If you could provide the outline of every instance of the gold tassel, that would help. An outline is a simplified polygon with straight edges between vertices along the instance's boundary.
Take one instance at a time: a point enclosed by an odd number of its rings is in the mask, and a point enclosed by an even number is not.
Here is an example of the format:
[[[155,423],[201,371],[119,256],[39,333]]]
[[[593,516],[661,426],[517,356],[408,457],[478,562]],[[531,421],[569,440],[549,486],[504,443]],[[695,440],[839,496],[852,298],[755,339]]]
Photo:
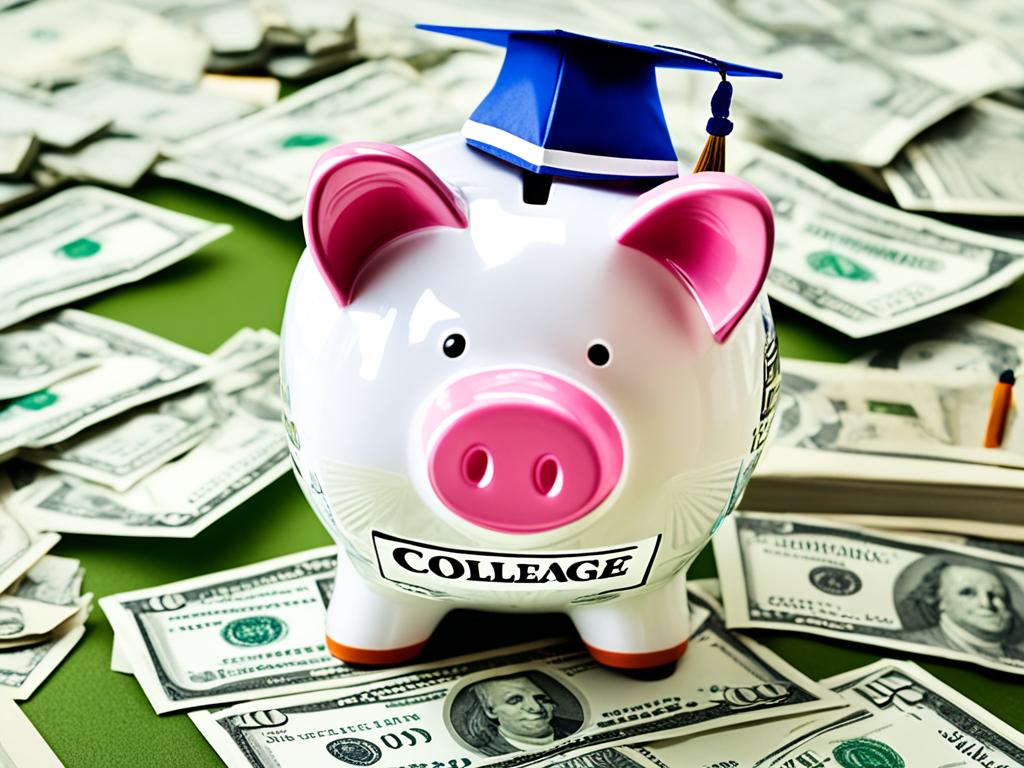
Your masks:
[[[694,166],[692,172],[697,173],[706,171],[725,172],[725,148],[726,144],[724,136],[714,135],[709,135],[701,153]]]
[[[732,93],[732,85],[727,81],[723,70],[721,74],[722,79],[711,99],[711,105],[712,117],[708,120],[707,127],[708,138],[692,172],[697,173],[705,171],[724,172],[726,155],[725,148],[725,138],[732,130],[732,124],[728,119]]]

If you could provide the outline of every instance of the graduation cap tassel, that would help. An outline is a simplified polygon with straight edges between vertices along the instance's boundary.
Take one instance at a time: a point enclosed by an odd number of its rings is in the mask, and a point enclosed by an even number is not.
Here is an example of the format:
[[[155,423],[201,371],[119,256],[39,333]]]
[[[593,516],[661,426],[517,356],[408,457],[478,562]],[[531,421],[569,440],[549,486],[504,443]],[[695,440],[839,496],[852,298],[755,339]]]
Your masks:
[[[711,100],[712,117],[708,120],[706,129],[709,136],[699,157],[693,169],[693,173],[708,171],[725,172],[725,137],[733,130],[733,124],[728,118],[732,94],[732,85],[727,81],[723,71],[722,78]]]

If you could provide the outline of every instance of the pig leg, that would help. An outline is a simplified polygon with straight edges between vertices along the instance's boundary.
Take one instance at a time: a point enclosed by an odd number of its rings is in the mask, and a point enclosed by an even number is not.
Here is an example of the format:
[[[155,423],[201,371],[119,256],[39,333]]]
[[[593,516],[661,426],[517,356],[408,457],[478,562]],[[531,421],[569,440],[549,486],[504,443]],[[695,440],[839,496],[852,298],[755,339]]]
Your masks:
[[[648,669],[677,661],[685,652],[689,635],[689,620],[685,573],[680,573],[665,586],[633,596],[625,596],[609,602],[569,608],[568,613],[593,659],[606,666],[623,669]]]
[[[444,604],[369,583],[356,572],[345,551],[339,552],[336,580],[326,619],[326,642],[332,655],[347,663],[375,666],[397,664],[416,657],[448,609]]]

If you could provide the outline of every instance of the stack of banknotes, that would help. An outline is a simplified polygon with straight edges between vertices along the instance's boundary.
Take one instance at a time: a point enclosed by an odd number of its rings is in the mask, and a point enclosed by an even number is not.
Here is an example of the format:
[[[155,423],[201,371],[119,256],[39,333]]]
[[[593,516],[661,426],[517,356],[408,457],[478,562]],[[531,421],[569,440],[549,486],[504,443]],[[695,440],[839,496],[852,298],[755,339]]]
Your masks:
[[[1024,376],[1024,331],[970,316],[950,315],[913,329],[903,336],[844,365],[784,359],[777,413],[770,445],[753,476],[742,504],[749,510],[835,514],[851,522],[891,528],[913,529],[1023,541],[1019,511],[1024,503],[1024,423],[1016,407],[1010,410],[1002,443],[998,448],[983,448],[994,386],[1005,369]]]

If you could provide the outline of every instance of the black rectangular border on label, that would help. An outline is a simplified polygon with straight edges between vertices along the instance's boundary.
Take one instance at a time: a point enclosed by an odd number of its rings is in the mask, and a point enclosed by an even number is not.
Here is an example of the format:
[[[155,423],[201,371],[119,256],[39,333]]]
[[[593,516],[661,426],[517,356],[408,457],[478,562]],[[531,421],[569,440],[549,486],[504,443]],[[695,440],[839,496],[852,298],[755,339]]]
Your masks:
[[[378,538],[397,543],[463,555],[490,555],[500,557],[515,557],[518,553],[512,553],[474,549],[464,549],[415,541],[371,529],[371,537],[380,576],[385,581],[400,585],[417,586],[410,583],[387,577],[384,573],[377,543]],[[606,594],[630,591],[645,586],[660,548],[662,533],[655,535],[655,542],[641,581],[633,586],[597,592],[593,594]],[[581,550],[581,556],[600,556],[637,550],[637,543],[599,550]],[[545,558],[549,559],[562,558],[573,555],[564,552],[560,553],[532,553],[521,555],[530,558]]]

